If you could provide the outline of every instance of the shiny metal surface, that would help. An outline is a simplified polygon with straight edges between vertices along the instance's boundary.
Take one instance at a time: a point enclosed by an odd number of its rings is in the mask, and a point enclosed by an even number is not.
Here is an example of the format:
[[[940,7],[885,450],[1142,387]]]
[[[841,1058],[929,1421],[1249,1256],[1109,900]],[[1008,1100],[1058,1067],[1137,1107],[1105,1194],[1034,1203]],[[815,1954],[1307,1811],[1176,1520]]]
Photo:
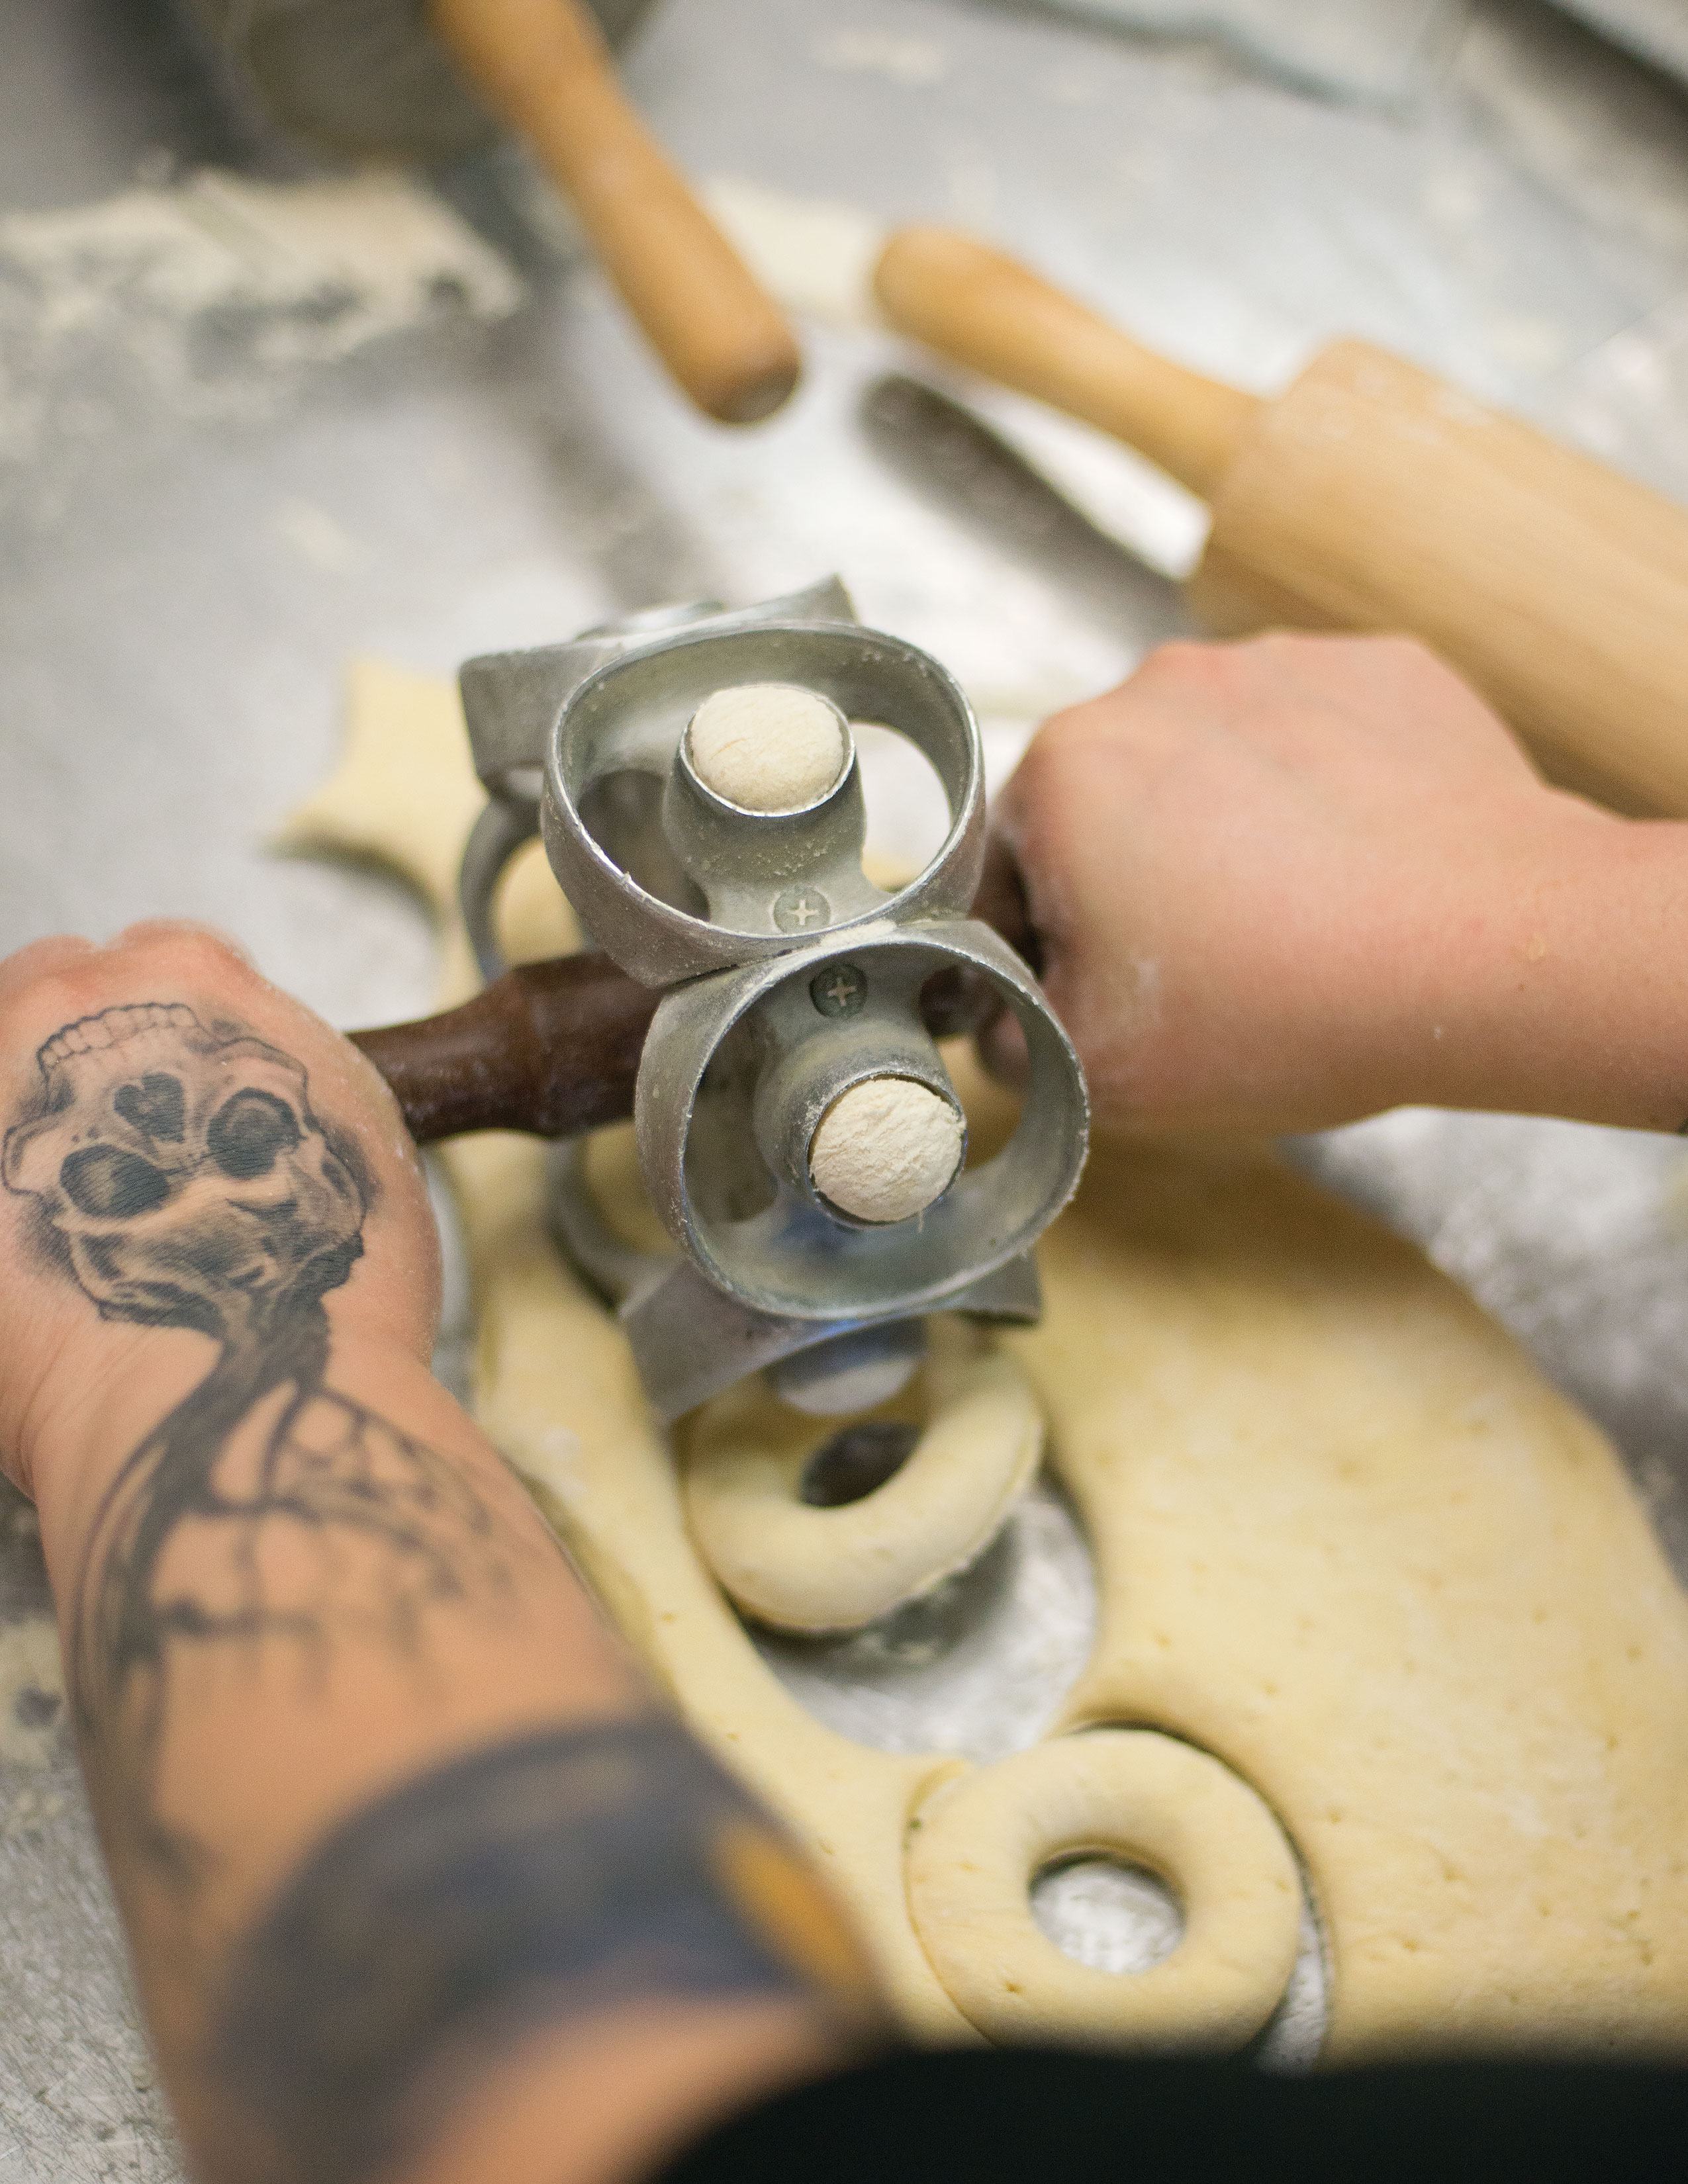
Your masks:
[[[442,296],[380,335],[328,343],[302,304],[177,315],[132,278],[94,296],[0,228],[0,671],[4,679],[0,941],[180,913],[230,927],[274,978],[346,1026],[421,1013],[430,1000],[432,944],[405,899],[378,876],[271,858],[265,835],[330,764],[342,661],[361,649],[436,673],[668,598],[758,599],[840,568],[866,619],[933,651],[968,690],[997,776],[1039,712],[1099,689],[1184,619],[1167,571],[1189,561],[1200,513],[1124,454],[1008,398],[945,382],[1077,499],[1090,521],[1056,515],[975,440],[927,437],[916,405],[873,399],[887,373],[925,368],[883,336],[816,326],[798,400],[759,432],[724,432],[682,410],[520,164],[501,157],[445,178],[451,197],[517,270],[525,299],[507,315]],[[1396,348],[1688,495],[1688,108],[1679,91],[1535,0],[1475,0],[1459,39],[1403,103],[1312,97],[1229,48],[933,0],[694,0],[655,13],[627,62],[632,89],[693,172],[983,229],[1192,365],[1269,388],[1323,338],[1353,332]],[[1688,1569],[1688,1156],[1682,1145],[1546,1123],[1409,1114],[1316,1142],[1302,1156],[1430,1246],[1618,1436],[1680,1564]],[[52,1690],[12,1677],[0,1708],[0,2184],[175,2176],[86,1817]],[[159,0],[0,0],[0,204],[32,219],[208,160],[285,180],[301,163],[217,92]],[[1000,1751],[1034,1735],[1083,1656],[1084,1562],[1068,1520],[1040,1501],[955,1597],[922,1605],[919,1629],[777,1658],[813,1705],[865,1740]],[[45,1594],[29,1511],[0,1493],[0,1636],[40,1624]]]
[[[748,621],[855,621],[853,605],[840,580],[831,577],[749,610],[730,610],[712,600],[655,605],[603,623],[566,642],[481,656],[462,664],[459,682],[474,764],[491,800],[476,825],[464,854],[459,896],[481,974],[489,981],[506,968],[495,933],[495,895],[506,864],[522,844],[539,833],[546,752],[564,707],[594,674],[638,646],[694,624],[735,628]],[[591,835],[579,845],[589,897],[604,845]],[[621,889],[614,872],[605,871],[602,887],[613,911]],[[641,833],[649,835],[650,811],[641,802],[630,815]],[[665,877],[677,883],[681,876],[666,869]]]
[[[844,1022],[819,1016],[810,996],[813,978],[834,959],[829,943],[675,988],[658,1007],[640,1069],[635,1117],[645,1186],[663,1226],[720,1286],[770,1311],[815,1318],[938,1310],[963,1286],[1029,1248],[1076,1188],[1088,1144],[1088,1106],[1076,1056],[1022,963],[991,929],[975,922],[885,922],[858,934],[848,956],[884,1002]],[[788,1172],[772,1178],[778,1194],[750,1208],[733,1204],[721,1166],[730,1147],[768,1133],[767,1109],[777,1105],[782,1141],[798,1143],[802,1162],[819,1117],[846,1085],[872,1073],[913,1077],[948,1092],[948,1073],[918,1016],[919,990],[935,973],[957,965],[982,978],[1017,1017],[1026,1035],[1029,1067],[1022,1117],[1007,1145],[991,1160],[966,1173],[915,1222],[844,1224]],[[775,1059],[753,1082],[705,1078],[729,1032],[746,1020]]]
[[[546,723],[540,824],[553,871],[587,931],[635,978],[668,989],[647,1034],[634,1114],[644,1190],[686,1259],[632,1268],[593,1209],[582,1163],[565,1155],[551,1164],[553,1233],[618,1305],[647,1396],[664,1419],[677,1418],[754,1368],[885,1331],[884,1361],[901,1351],[894,1323],[945,1307],[1035,1319],[1037,1282],[1027,1255],[1076,1187],[1088,1144],[1088,1104],[1077,1055],[1018,959],[987,926],[957,917],[976,894],[983,855],[983,753],[967,699],[939,664],[911,645],[859,625],[838,579],[737,614],[661,608],[570,645],[471,660],[460,677],[477,770],[499,795],[466,845],[461,888],[471,935],[487,968],[500,861],[532,830],[504,786],[530,773],[538,723]],[[882,1224],[854,1220],[822,1196],[810,1167],[817,1125],[839,1099],[871,1078],[922,1084],[965,1126],[945,1066],[920,1013],[928,982],[958,969],[984,981],[1022,1022],[1029,1062],[1022,1117],[1007,1146],[911,1218]],[[699,779],[688,760],[688,727],[712,691],[771,681],[799,686],[828,702],[846,757],[830,789],[799,810],[753,812],[723,800]],[[925,759],[944,810],[941,838],[907,883],[888,894],[863,869],[866,812],[851,722],[877,726],[894,750]],[[642,788],[643,822],[610,831],[590,817],[594,794]],[[846,979],[848,1006],[825,1000],[825,980]]]
[[[983,764],[978,732],[964,694],[939,663],[905,641],[849,622],[782,621],[675,633],[604,664],[568,698],[549,740],[541,821],[552,867],[588,928],[625,970],[655,987],[773,956],[822,930],[834,944],[870,922],[965,916],[978,884],[984,849]],[[888,723],[932,764],[950,813],[944,842],[907,886],[891,896],[866,879],[861,859],[866,822],[861,778],[854,762],[817,805],[793,814],[743,814],[710,794],[676,759],[688,721],[714,689],[766,679],[794,682],[827,698],[847,719]],[[707,904],[697,915],[652,898],[596,839],[582,813],[591,792],[615,775],[652,772],[666,782],[660,822],[676,858]]]

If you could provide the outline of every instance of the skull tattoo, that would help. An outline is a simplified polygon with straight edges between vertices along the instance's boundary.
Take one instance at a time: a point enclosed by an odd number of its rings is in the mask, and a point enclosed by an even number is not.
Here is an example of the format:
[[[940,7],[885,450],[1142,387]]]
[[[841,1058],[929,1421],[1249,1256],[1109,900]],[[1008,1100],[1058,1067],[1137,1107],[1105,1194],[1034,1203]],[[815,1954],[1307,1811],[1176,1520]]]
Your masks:
[[[39,1050],[46,1112],[7,1134],[3,1178],[10,1190],[31,1195],[67,1247],[78,1283],[108,1317],[193,1328],[228,1342],[259,1340],[278,1310],[343,1284],[360,1251],[364,1192],[307,1105],[304,1071],[290,1057],[248,1034],[218,1039],[183,1005],[150,1004],[109,1010],[64,1028]]]
[[[369,1194],[354,1151],[342,1150],[310,1108],[305,1071],[293,1058],[238,1026],[207,1025],[180,1002],[108,1009],[62,1028],[38,1050],[41,1089],[34,1112],[8,1132],[0,1159],[6,1189],[32,1198],[81,1289],[106,1318],[198,1330],[219,1345],[211,1370],[127,1458],[105,1495],[77,1590],[68,1665],[79,1725],[101,1795],[122,1804],[131,1840],[165,1879],[186,1886],[203,1869],[201,1846],[160,1812],[159,1770],[182,1650],[226,1645],[305,1648],[320,1671],[338,1642],[377,1642],[416,1652],[431,1611],[501,1596],[506,1580],[493,1517],[455,1466],[365,1407],[326,1385],[331,1331],[322,1298],[346,1281],[359,1257]],[[161,1575],[176,1538],[194,1528],[197,1581]]]

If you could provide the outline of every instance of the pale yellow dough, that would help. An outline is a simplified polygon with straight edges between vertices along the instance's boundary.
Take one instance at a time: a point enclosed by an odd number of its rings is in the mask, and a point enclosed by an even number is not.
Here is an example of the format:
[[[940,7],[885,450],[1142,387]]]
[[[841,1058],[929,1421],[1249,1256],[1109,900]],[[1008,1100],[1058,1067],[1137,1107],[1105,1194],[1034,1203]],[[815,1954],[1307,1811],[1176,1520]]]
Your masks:
[[[981,2032],[1003,2042],[1110,2042],[1144,2051],[1236,2048],[1264,2027],[1283,1995],[1296,1957],[1301,1895],[1293,1857],[1262,1799],[1216,1760],[1171,1737],[1144,1730],[1104,1730],[1055,1739],[940,1786],[920,1808],[908,1851],[908,1892],[915,1928],[948,1991]],[[1031,1917],[1028,1889],[1040,1870],[1067,1854],[1110,1852],[1159,1875],[1180,1898],[1186,1930],[1171,1956],[1145,1972],[1124,1977],[1075,1962],[1040,1931]]]
[[[1502,1332],[1416,1251],[1254,1151],[1101,1150],[1075,1206],[1041,1251],[1046,1319],[1011,1344],[1045,1398],[1056,1457],[1079,1504],[1097,1560],[1103,1624],[1065,1721],[1161,1724],[1222,1758],[1272,1804],[1309,1869],[1330,1958],[1329,2060],[1529,2046],[1688,2053],[1688,1607],[1609,1445]]]
[[[1474,1306],[1417,1252],[1286,1172],[1264,1150],[1103,1150],[1040,1255],[1049,1309],[1041,1328],[1010,1339],[1050,1419],[1052,1459],[1078,1500],[1097,1557],[1103,1616],[1096,1651],[1058,1724],[1159,1727],[1259,1794],[1306,1867],[1329,1955],[1331,2060],[1541,2045],[1688,2056],[1688,1610],[1609,1446]],[[921,2038],[977,2037],[915,1935],[905,1890],[905,1830],[959,1763],[865,1750],[819,1725],[764,1669],[688,1536],[671,1454],[648,1415],[620,1332],[558,1261],[542,1226],[540,1148],[493,1137],[449,1149],[477,1283],[480,1417],[558,1527],[613,1617],[703,1736],[804,1836],[855,1911],[902,2020]],[[470,961],[453,909],[457,852],[478,802],[451,693],[369,664],[357,671],[346,764],[291,829],[293,840],[387,855],[428,892],[448,933],[447,998],[467,989]],[[517,956],[566,945],[566,914],[535,848],[504,889],[505,945]],[[1016,1811],[1012,1759],[967,1778],[997,1816]],[[992,1128],[990,1095],[961,1083],[975,1144]],[[1231,2005],[1212,1987],[1211,2033]]]
[[[922,1426],[921,1440],[893,1477],[872,1495],[838,1507],[811,1507],[799,1498],[802,1474],[816,1444],[836,1429],[782,1404],[760,1379],[746,1381],[704,1407],[682,1427],[686,1505],[693,1535],[719,1582],[750,1613],[779,1627],[812,1630],[861,1627],[971,1563],[991,1541],[1037,1468],[1044,1441],[1043,1414],[1021,1370],[991,1337],[947,1317],[930,1323],[931,1355],[910,1393],[874,1412]]]

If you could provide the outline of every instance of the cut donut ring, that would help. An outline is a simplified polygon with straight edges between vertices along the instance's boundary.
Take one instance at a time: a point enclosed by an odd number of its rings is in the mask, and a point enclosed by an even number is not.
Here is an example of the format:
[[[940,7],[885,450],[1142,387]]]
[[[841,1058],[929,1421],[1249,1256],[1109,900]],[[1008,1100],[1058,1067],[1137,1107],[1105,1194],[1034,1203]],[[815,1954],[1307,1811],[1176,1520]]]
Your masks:
[[[990,1544],[1039,1462],[1045,1428],[1038,1402],[1020,1368],[984,1333],[953,1317],[929,1322],[929,1356],[906,1396],[866,1414],[866,1421],[913,1424],[919,1438],[893,1476],[862,1498],[827,1508],[801,1499],[805,1472],[817,1447],[847,1422],[817,1419],[783,1404],[761,1379],[747,1380],[700,1408],[685,1429],[685,1502],[694,1543],[725,1591],[748,1613],[779,1628],[813,1631],[859,1629],[972,1563]]]
[[[944,1784],[922,1805],[911,1825],[905,1868],[911,1917],[928,1959],[952,1999],[986,2037],[1006,2043],[1056,2041],[1156,2052],[1230,2051],[1263,2027],[1283,1996],[1296,1958],[1301,1896],[1296,1866],[1275,1818],[1258,1795],[1212,1756],[1153,1730],[1103,1730],[1060,1737]],[[1167,1958],[1142,1974],[1114,1974],[1070,1958],[1034,1925],[1028,1895],[1037,1873],[1061,1858],[1085,1853],[1115,1855],[1155,1871],[1181,1900],[1184,1936]]]

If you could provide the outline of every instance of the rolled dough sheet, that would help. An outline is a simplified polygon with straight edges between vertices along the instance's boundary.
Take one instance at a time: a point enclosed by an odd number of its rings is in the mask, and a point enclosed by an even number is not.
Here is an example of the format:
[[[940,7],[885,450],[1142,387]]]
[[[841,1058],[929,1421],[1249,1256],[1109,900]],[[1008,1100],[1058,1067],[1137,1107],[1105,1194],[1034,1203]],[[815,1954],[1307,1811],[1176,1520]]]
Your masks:
[[[1100,1150],[1074,1207],[1041,1251],[1046,1318],[1011,1344],[1045,1398],[1058,1465],[1078,1502],[1097,1561],[1102,1623],[1092,1662],[1067,1702],[1066,1723],[1158,1724],[1223,1757],[1271,1803],[1307,1866],[1330,1959],[1329,2061],[1525,2048],[1688,2053],[1688,1607],[1610,1446],[1509,1338],[1418,1252],[1284,1169],[1268,1153]]]
[[[1284,1170],[1268,1151],[1099,1149],[1078,1199],[1040,1249],[1048,1307],[1043,1326],[1011,1339],[1049,1409],[1055,1460],[1078,1502],[1097,1559],[1103,1611],[1097,1648],[1060,1725],[1151,1724],[1213,1752],[1267,1799],[1306,1866],[1331,1964],[1329,2060],[1542,2045],[1688,2053],[1688,1612],[1607,1443],[1423,1256]],[[909,2029],[931,2039],[968,2036],[912,1936],[900,1859],[906,1820],[956,1763],[869,1751],[816,1724],[765,1669],[688,1541],[669,1453],[641,1401],[623,1338],[558,1261],[541,1227],[539,1149],[522,1139],[482,1138],[448,1149],[477,1284],[482,1420],[532,1487],[621,1629],[704,1736],[811,1844],[856,1912]],[[292,841],[383,855],[417,882],[443,921],[449,1000],[473,982],[454,900],[457,855],[478,803],[452,693],[368,662],[354,671],[346,761],[288,830]],[[566,911],[535,847],[507,883],[502,916],[512,956],[571,945]],[[1000,1099],[953,1067],[977,1143],[1002,1125]]]

